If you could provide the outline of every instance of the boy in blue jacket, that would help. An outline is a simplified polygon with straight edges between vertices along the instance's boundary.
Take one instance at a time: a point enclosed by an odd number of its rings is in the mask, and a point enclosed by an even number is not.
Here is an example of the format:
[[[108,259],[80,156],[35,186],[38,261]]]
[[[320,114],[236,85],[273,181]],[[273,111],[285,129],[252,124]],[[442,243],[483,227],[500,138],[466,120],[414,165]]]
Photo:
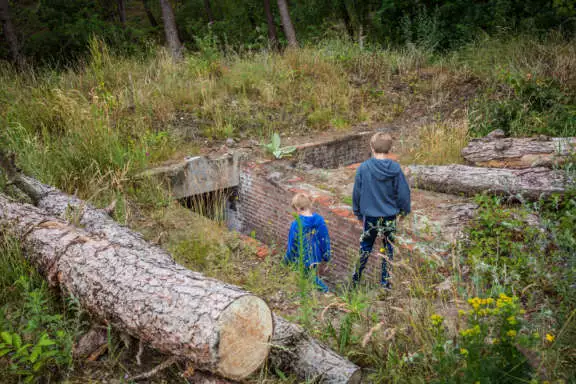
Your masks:
[[[320,278],[319,279],[317,268],[321,262],[327,262],[331,259],[330,241],[327,227],[323,218],[318,214],[312,212],[312,203],[309,197],[301,193],[297,193],[292,200],[292,206],[298,215],[298,218],[292,223],[289,234],[287,249],[284,259],[284,263],[301,263],[307,272],[313,273],[315,278],[315,283],[318,289],[324,292],[328,292],[328,288]]]
[[[399,164],[386,157],[392,146],[392,137],[388,134],[379,132],[372,137],[370,142],[373,157],[361,164],[356,174],[353,192],[353,210],[358,219],[362,221],[364,230],[360,240],[360,258],[353,275],[353,286],[357,286],[372,250],[375,241],[378,235],[382,235],[382,239],[389,259],[393,260],[393,236],[396,229],[396,219],[398,215],[408,215],[411,210],[410,189]],[[387,261],[384,257],[382,261],[381,286],[387,289],[391,289]]]

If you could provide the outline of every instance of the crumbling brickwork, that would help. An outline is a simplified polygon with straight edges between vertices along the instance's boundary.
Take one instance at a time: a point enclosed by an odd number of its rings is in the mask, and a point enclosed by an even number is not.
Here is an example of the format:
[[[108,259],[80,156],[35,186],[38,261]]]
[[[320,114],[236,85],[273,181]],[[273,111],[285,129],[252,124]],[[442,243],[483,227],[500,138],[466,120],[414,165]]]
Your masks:
[[[318,168],[336,168],[364,161],[370,157],[370,138],[374,132],[363,132],[349,135],[328,141],[309,143],[298,146],[296,154],[297,162],[311,165]]]
[[[288,234],[291,223],[294,219],[293,212],[289,203],[296,192],[311,192],[303,188],[298,179],[286,180],[280,182],[270,177],[272,173],[265,165],[251,165],[243,166],[240,175],[239,203],[238,205],[240,226],[238,230],[245,234],[254,234],[257,239],[269,244],[275,244],[279,254],[285,252]],[[333,256],[327,271],[328,281],[334,283],[343,283],[350,278],[358,253],[359,239],[362,232],[361,224],[353,215],[349,207],[343,206],[333,199],[329,194],[323,195],[314,192],[310,194],[315,198],[315,210],[325,218],[330,233]],[[378,260],[381,256],[375,251],[366,270],[366,279],[379,274],[380,268]]]

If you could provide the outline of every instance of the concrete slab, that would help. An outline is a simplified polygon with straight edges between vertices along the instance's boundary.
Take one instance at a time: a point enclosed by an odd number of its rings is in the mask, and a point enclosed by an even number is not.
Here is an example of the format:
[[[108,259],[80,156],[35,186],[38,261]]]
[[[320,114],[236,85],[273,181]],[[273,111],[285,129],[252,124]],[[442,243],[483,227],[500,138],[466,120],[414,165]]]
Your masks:
[[[214,191],[230,188],[237,187],[240,181],[239,174],[239,170],[240,156],[235,153],[231,153],[215,158],[200,156],[186,158],[181,162],[148,170],[142,175],[160,178],[160,179],[165,182],[171,193],[174,198],[179,199]]]

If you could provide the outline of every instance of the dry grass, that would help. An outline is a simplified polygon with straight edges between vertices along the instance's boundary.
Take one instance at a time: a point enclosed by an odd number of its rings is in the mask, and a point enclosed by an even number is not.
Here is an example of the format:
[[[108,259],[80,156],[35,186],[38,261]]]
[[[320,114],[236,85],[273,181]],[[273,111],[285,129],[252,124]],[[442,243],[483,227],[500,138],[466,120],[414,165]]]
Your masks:
[[[416,141],[412,146],[403,149],[402,158],[404,163],[409,163],[427,165],[441,165],[462,163],[463,159],[460,151],[467,145],[469,139],[468,132],[468,127],[466,121],[459,121],[449,121],[437,122],[420,127]]]

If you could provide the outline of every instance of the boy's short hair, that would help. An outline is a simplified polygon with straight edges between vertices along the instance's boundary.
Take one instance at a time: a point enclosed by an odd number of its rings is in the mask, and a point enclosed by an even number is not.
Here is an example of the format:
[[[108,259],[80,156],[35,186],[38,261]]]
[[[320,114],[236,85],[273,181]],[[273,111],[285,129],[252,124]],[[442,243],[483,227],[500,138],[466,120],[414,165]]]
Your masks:
[[[303,193],[297,193],[293,198],[291,203],[292,207],[296,210],[301,210],[310,209],[312,206],[312,202],[309,196]]]
[[[385,154],[389,153],[392,146],[393,140],[390,134],[382,132],[376,132],[372,137],[370,143],[372,149],[374,153]]]

